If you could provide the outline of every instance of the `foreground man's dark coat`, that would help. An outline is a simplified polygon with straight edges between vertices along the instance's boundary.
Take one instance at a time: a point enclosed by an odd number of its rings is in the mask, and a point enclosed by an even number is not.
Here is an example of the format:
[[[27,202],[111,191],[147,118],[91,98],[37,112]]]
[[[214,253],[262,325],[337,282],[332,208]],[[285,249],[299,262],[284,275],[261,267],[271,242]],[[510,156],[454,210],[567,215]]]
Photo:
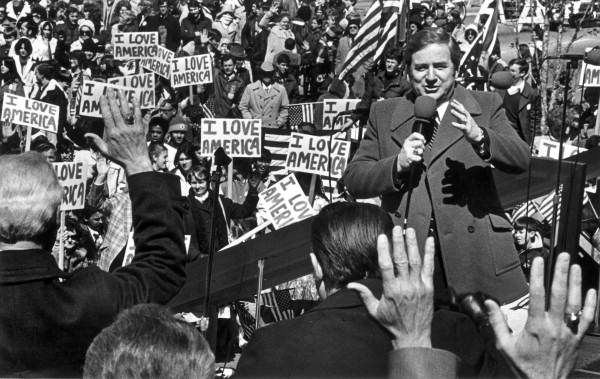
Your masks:
[[[112,323],[118,312],[138,303],[152,302],[165,303],[176,293],[185,280],[184,262],[185,252],[182,218],[174,200],[169,198],[179,196],[178,184],[169,185],[168,180],[176,181],[175,177],[157,173],[139,173],[128,178],[135,234],[136,255],[131,264],[112,273],[102,271],[96,267],[88,267],[69,274],[61,272],[49,252],[40,250],[0,251],[0,344],[0,376],[66,376],[81,375],[86,350],[93,339],[102,329]]]
[[[318,305],[299,317],[259,329],[255,332],[248,345],[243,351],[237,367],[236,377],[261,378],[299,378],[332,377],[339,378],[358,377],[365,378],[388,377],[388,354],[392,349],[391,336],[378,322],[369,315],[362,301],[354,290],[342,289],[329,296]],[[463,366],[460,372],[474,374],[484,354],[483,342],[471,320],[465,315],[447,311],[439,311],[434,313],[432,325],[432,347],[449,351],[461,358]],[[382,282],[378,279],[367,279],[359,282],[368,286],[378,299],[382,292]]]

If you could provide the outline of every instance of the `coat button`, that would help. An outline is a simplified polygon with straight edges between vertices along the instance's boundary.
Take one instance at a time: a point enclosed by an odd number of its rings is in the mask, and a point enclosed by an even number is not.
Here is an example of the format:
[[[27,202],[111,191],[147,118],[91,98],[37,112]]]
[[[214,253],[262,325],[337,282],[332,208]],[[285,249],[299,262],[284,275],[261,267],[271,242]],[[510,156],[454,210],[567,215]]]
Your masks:
[[[473,233],[475,230],[476,229],[472,226],[468,226],[467,230],[468,230],[469,233]]]

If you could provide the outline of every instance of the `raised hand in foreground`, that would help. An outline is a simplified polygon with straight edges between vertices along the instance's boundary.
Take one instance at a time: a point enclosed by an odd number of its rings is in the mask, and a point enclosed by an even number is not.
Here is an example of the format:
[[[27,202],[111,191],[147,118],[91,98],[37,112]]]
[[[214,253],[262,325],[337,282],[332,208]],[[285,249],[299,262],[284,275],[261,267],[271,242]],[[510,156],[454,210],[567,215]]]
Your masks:
[[[100,97],[100,108],[104,123],[104,138],[92,133],[85,133],[86,138],[91,139],[101,153],[112,160],[124,166],[128,176],[141,172],[152,171],[146,143],[146,136],[147,132],[142,121],[139,99],[133,104],[133,109],[131,110],[124,94],[110,89],[106,97]]]
[[[530,302],[527,321],[524,329],[516,335],[511,332],[499,307],[494,301],[488,299],[485,303],[488,309],[490,322],[496,336],[497,347],[508,359],[519,373],[529,378],[565,378],[574,366],[582,338],[592,322],[596,305],[596,291],[592,289],[587,292],[582,310],[581,277],[581,268],[577,265],[569,266],[569,253],[562,253],[557,257],[551,291],[549,310],[545,308],[546,300],[544,285],[544,264],[542,258],[534,258],[531,269]]]
[[[420,255],[415,231],[411,228],[406,229],[405,237],[401,227],[395,226],[392,233],[392,252],[386,235],[379,235],[377,243],[378,260],[383,282],[383,293],[381,299],[376,299],[367,287],[358,283],[349,283],[347,287],[357,291],[360,295],[369,313],[394,336],[393,345],[396,350],[406,347],[431,347],[431,324],[433,316],[433,299],[434,241],[430,236],[426,241],[423,262]]]

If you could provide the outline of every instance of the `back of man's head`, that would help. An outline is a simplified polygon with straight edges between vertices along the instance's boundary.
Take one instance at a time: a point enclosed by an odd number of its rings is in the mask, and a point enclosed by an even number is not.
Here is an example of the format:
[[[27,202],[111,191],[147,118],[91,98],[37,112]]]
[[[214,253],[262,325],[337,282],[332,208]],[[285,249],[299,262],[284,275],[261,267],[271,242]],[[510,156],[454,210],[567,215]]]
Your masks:
[[[41,154],[34,152],[29,152],[17,155],[0,155],[0,243],[9,244],[25,241],[34,242],[46,247],[51,247],[54,242],[57,228],[57,215],[62,195],[62,191],[52,167]]]
[[[390,239],[393,223],[389,215],[379,207],[370,204],[338,202],[327,206],[313,219],[311,234],[313,252],[323,271],[323,280],[328,290],[342,288],[350,282],[360,280],[366,277],[379,277],[378,269],[377,242],[378,235],[386,234]]]
[[[94,340],[87,350],[83,378],[212,378],[214,374],[214,356],[204,338],[195,328],[176,319],[165,308],[152,304],[139,304],[121,313],[113,324],[102,331]]]

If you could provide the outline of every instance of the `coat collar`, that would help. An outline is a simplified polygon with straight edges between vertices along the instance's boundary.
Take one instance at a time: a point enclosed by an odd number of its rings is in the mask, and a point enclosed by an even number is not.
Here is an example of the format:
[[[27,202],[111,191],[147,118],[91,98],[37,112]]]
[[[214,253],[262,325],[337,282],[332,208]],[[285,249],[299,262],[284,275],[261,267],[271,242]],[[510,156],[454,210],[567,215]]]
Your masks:
[[[343,288],[328,297],[308,312],[313,312],[331,309],[350,308],[360,306],[364,306],[364,304],[356,291],[345,288]],[[375,297],[379,298],[382,292],[382,283],[381,279],[364,279],[357,282],[368,287]]]
[[[11,283],[21,283],[31,281],[66,277],[69,275],[60,270],[51,254],[43,250],[33,249],[35,250],[10,250],[0,251],[0,284]]]

